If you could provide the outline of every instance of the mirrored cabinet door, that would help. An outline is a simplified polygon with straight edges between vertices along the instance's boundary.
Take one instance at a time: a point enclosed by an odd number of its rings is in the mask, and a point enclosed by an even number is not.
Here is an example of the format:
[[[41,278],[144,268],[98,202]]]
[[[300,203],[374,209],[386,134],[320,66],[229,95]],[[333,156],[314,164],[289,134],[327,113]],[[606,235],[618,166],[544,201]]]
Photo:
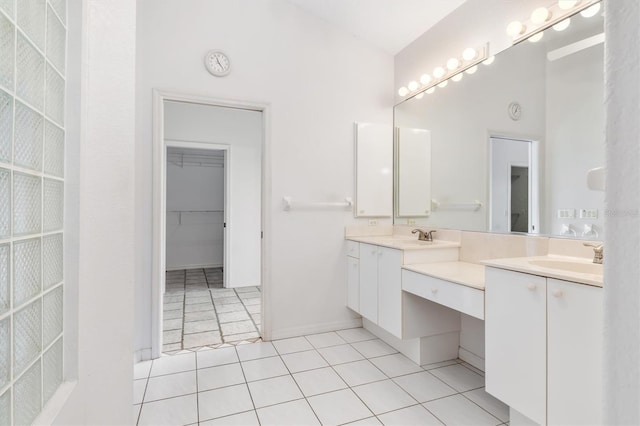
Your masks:
[[[392,125],[368,123],[355,123],[356,164],[356,202],[355,217],[391,217],[393,212],[393,134]]]

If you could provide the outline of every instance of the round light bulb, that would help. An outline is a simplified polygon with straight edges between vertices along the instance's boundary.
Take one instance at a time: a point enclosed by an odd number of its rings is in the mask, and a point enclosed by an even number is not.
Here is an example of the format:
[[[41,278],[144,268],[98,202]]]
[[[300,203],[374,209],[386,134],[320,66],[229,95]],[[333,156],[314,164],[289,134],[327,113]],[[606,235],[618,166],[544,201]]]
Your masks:
[[[455,75],[450,79],[455,82],[459,82],[463,77],[463,73],[460,73]]]
[[[548,9],[544,7],[541,7],[536,9],[532,12],[531,19],[531,20],[534,24],[539,25],[545,22],[551,18],[551,13]]]
[[[571,21],[570,18],[568,18],[560,22],[552,27],[555,31],[563,31],[569,27]]]
[[[544,34],[543,32],[540,32],[528,38],[528,41],[532,43],[535,43],[539,41],[543,38]]]
[[[507,26],[507,30],[506,31],[509,36],[513,38],[517,37],[519,35],[523,34],[526,30],[526,26],[520,22],[518,21],[513,21]]]
[[[405,87],[401,87],[398,91],[399,96],[403,97],[407,95],[409,92],[409,90]]]
[[[409,81],[407,88],[408,86],[409,91],[413,92],[419,88],[419,85],[417,81],[411,81],[410,83]]]
[[[445,71],[442,67],[438,67],[434,69],[433,73],[434,77],[438,79],[443,77],[445,75]]]
[[[432,79],[430,75],[428,74],[423,74],[420,78],[420,82],[422,85],[426,85],[430,83]]]
[[[466,48],[463,52],[462,56],[465,61],[470,61],[476,59],[478,55],[478,52],[473,48]]]
[[[470,74],[474,74],[478,69],[478,66],[476,65],[473,66],[466,70],[466,73],[472,75]]]
[[[579,2],[579,0],[559,0],[558,3],[559,8],[563,10],[567,10],[572,8],[576,6]]]
[[[427,94],[431,94],[435,92],[436,88],[434,87],[432,87],[425,91]]]
[[[448,80],[445,80],[438,84],[438,87],[443,88],[447,86],[448,84]]]
[[[418,100],[423,98],[424,96],[424,92],[422,92],[418,94],[415,97],[415,99],[419,99]]]
[[[450,58],[447,62],[447,68],[452,71],[457,69],[460,65],[460,61],[456,58]]]
[[[482,63],[487,66],[492,64],[495,60],[495,55],[491,56],[484,61]]]
[[[586,9],[579,13],[583,16],[583,17],[588,18],[595,16],[600,10],[601,6],[600,3],[597,3],[592,6]]]

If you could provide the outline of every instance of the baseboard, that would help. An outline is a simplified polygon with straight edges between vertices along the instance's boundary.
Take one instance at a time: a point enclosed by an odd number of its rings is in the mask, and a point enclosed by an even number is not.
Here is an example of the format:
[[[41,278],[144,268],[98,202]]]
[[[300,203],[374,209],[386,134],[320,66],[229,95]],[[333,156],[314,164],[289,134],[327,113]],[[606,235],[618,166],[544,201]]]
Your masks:
[[[152,349],[150,348],[145,348],[134,352],[134,364],[138,363],[142,361],[151,360],[152,358]]]
[[[223,264],[192,264],[190,265],[186,265],[176,266],[166,267],[166,271],[172,271],[188,269],[197,269],[218,268],[223,267]]]
[[[467,350],[462,347],[459,347],[459,358],[462,360],[484,372],[485,370],[485,360],[479,356]]]
[[[345,329],[362,327],[362,318],[355,318],[349,320],[303,326],[276,330],[272,330],[272,340],[276,340],[307,335],[340,330]]]

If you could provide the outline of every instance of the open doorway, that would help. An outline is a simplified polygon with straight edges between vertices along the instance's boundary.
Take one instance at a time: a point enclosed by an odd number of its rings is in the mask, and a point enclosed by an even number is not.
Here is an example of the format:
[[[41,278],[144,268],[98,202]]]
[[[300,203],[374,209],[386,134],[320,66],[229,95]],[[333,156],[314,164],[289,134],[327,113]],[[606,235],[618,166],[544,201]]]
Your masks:
[[[263,299],[262,260],[264,112],[261,108],[236,107],[217,103],[162,97],[156,92],[156,133],[154,138],[156,175],[159,185],[155,186],[154,219],[154,283],[152,330],[152,356],[176,352],[259,340],[263,334]]]

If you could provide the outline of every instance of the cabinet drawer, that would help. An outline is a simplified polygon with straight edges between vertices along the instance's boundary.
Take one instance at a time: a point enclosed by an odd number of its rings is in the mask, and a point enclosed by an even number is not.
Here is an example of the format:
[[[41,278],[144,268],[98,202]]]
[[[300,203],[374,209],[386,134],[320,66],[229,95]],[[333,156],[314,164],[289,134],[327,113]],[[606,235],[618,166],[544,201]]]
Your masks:
[[[411,271],[402,270],[402,288],[403,290],[455,310],[480,319],[484,319],[484,291],[461,285]]]
[[[347,256],[353,257],[355,258],[359,258],[359,250],[360,244],[357,242],[347,240]]]

